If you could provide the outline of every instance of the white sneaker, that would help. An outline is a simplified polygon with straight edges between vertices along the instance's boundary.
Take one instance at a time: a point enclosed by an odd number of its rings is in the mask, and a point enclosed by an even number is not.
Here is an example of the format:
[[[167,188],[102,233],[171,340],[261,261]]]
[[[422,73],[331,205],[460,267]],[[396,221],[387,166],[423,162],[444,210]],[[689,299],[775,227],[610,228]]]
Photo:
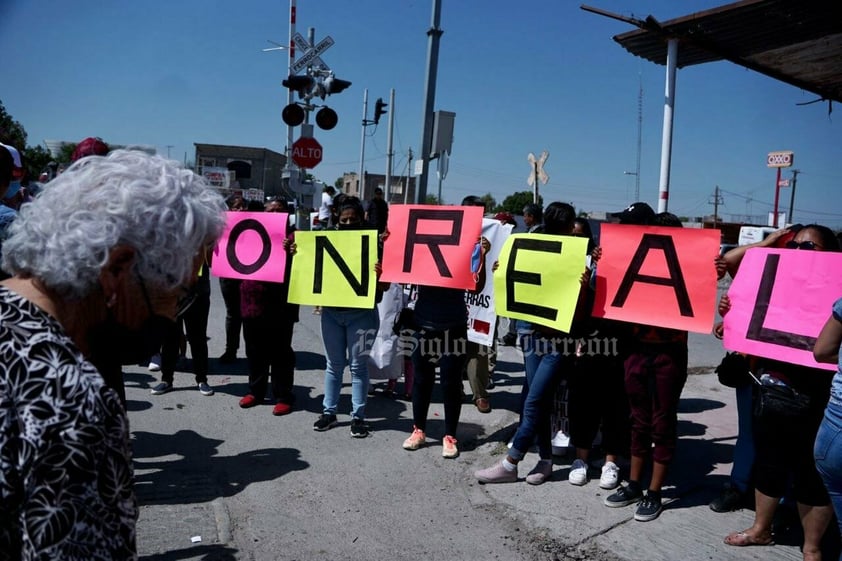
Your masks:
[[[551,442],[552,446],[552,454],[555,456],[563,456],[567,454],[567,450],[570,445],[570,438],[567,434],[560,430],[554,435],[554,436]]]
[[[580,459],[576,459],[571,466],[568,479],[571,484],[579,486],[586,484],[588,481],[588,467],[587,463]]]
[[[606,462],[602,469],[599,486],[603,489],[609,490],[617,487],[619,483],[619,467],[614,462],[606,461]]]

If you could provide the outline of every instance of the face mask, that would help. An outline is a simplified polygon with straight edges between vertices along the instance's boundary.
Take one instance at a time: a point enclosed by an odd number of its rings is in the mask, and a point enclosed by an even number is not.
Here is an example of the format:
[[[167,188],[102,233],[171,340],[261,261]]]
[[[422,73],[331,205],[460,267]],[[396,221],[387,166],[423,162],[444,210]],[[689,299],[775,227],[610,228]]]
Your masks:
[[[358,223],[344,224],[341,223],[337,224],[337,230],[358,230],[362,229],[363,225],[361,222],[356,222]]]
[[[159,352],[163,340],[173,328],[174,322],[163,316],[153,315],[147,318],[139,328],[132,329],[120,324],[109,309],[107,319],[99,326],[93,329],[89,336],[91,355],[91,361],[96,365],[101,364],[138,364]]]
[[[16,195],[20,191],[21,187],[20,181],[11,181],[8,187],[4,197],[6,199],[10,199]]]

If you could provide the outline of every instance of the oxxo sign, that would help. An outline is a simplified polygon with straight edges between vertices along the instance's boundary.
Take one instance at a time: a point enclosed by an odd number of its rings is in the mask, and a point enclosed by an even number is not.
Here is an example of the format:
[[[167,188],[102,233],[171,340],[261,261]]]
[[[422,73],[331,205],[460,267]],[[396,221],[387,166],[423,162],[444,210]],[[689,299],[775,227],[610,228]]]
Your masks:
[[[774,168],[778,168],[789,167],[793,165],[794,155],[793,151],[778,151],[768,153],[767,158],[767,167]]]
[[[311,137],[301,137],[292,144],[292,161],[301,168],[313,168],[321,162],[322,158],[322,147],[316,139]]]

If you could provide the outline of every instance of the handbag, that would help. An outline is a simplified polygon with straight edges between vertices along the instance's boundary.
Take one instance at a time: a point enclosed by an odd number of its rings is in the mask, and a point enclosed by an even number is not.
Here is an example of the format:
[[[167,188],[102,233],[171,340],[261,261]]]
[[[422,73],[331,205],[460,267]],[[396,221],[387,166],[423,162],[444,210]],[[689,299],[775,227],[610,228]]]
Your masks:
[[[749,385],[752,381],[750,375],[750,366],[747,357],[739,353],[733,352],[728,352],[722,360],[715,370],[719,381],[722,385],[733,388],[741,388]]]
[[[400,335],[405,330],[415,331],[417,328],[414,315],[414,307],[409,307],[407,304],[413,300],[415,289],[416,291],[415,285],[411,285],[410,288],[406,303],[397,315],[393,327],[393,333],[396,335]]]
[[[765,380],[761,381],[752,376],[756,383],[756,393],[754,401],[754,416],[761,419],[769,417],[793,419],[804,416],[810,409],[811,400],[809,395],[797,391],[785,384],[770,377],[771,382]]]

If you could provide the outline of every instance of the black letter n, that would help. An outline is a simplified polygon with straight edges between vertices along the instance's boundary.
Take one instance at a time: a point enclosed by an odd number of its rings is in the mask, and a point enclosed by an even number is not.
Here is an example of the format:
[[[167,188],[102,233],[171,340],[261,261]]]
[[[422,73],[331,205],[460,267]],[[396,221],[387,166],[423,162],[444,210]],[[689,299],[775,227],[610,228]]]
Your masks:
[[[313,288],[313,292],[319,294],[323,291],[324,261],[324,253],[327,252],[346,280],[358,296],[365,297],[368,293],[370,268],[369,263],[369,236],[361,236],[361,275],[359,283],[353,273],[335,247],[326,236],[317,236],[315,240],[316,253]]]

